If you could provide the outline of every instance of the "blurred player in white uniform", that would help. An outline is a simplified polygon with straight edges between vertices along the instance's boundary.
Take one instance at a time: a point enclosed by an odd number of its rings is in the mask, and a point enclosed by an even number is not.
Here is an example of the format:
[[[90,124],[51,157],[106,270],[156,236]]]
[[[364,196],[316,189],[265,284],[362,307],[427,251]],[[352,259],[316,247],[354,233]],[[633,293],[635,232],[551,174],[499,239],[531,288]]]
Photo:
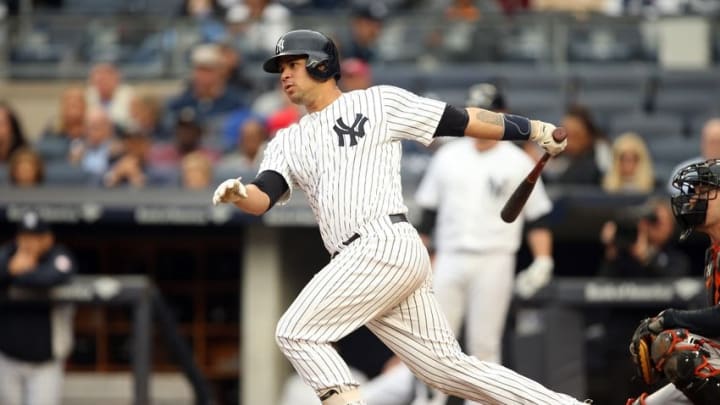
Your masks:
[[[500,211],[515,188],[531,170],[534,163],[527,153],[513,143],[466,138],[461,138],[445,145],[437,151],[416,193],[416,201],[423,210],[422,221],[418,229],[426,243],[430,243],[431,236],[434,227],[434,237],[431,245],[435,250],[433,287],[438,301],[454,333],[458,334],[464,321],[465,327],[465,346],[468,353],[484,361],[501,363],[501,343],[508,309],[512,298],[514,286],[521,295],[529,296],[549,281],[553,272],[552,235],[547,226],[546,217],[553,208],[541,180],[537,183],[518,220],[509,224],[501,220]],[[493,84],[477,84],[470,89],[466,105],[502,112],[506,109],[502,96]],[[515,284],[516,256],[522,241],[524,224],[528,227],[527,238],[534,260],[528,268],[520,272]],[[443,404],[446,400],[437,394],[433,403]]]

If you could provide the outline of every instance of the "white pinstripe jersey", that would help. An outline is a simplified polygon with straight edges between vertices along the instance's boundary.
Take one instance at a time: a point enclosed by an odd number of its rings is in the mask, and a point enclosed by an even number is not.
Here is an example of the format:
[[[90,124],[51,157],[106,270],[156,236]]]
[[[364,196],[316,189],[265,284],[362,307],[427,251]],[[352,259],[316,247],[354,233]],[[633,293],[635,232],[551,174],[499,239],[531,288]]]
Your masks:
[[[325,246],[330,253],[342,249],[342,243],[369,222],[386,215],[408,212],[402,198],[401,181],[401,139],[411,139],[429,145],[445,107],[445,102],[424,98],[402,89],[390,86],[375,86],[368,89],[345,93],[323,110],[306,115],[298,123],[278,132],[266,149],[260,172],[271,169],[283,176],[291,190],[281,198],[281,203],[288,201],[292,189],[299,188],[305,192],[318,223]]]

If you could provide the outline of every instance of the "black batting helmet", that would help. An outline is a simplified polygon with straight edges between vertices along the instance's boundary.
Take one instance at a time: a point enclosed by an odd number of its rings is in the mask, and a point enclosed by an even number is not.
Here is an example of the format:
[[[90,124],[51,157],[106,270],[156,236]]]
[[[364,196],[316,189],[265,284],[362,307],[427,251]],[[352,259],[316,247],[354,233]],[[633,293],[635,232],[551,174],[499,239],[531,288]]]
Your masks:
[[[341,78],[339,58],[337,48],[331,39],[325,35],[319,32],[310,30],[293,30],[283,35],[277,42],[275,50],[275,55],[267,60],[263,65],[263,69],[267,72],[272,73],[280,73],[279,63],[279,59],[284,56],[302,56],[307,57],[306,67],[309,74],[317,80],[324,81],[332,77],[338,80]]]
[[[673,177],[672,186],[679,191],[670,198],[674,216],[682,229],[681,240],[687,238],[694,228],[705,223],[708,206],[708,201],[717,198],[720,187],[720,159],[711,159],[706,161],[687,165],[679,170]]]

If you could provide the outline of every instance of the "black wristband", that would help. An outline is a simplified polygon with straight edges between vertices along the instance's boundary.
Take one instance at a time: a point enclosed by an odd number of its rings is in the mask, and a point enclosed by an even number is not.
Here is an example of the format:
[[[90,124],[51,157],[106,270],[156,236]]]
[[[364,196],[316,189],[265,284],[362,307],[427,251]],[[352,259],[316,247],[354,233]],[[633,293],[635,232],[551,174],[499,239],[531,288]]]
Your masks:
[[[503,114],[504,129],[503,140],[520,141],[527,141],[531,133],[531,127],[530,120],[526,117],[510,114]]]

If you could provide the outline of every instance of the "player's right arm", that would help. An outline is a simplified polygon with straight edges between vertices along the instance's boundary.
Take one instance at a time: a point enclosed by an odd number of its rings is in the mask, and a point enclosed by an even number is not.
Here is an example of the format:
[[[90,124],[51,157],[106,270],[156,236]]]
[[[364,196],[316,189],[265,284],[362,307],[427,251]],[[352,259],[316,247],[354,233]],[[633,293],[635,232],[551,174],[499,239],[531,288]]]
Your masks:
[[[283,177],[277,172],[271,170],[267,170],[259,173],[253,182],[247,185],[243,184],[240,178],[226,180],[218,186],[213,196],[213,204],[216,205],[220,203],[232,203],[237,207],[247,213],[258,216],[263,214],[271,208],[284,194],[288,192],[289,187]]]
[[[240,177],[226,180],[219,185],[213,194],[213,204],[230,203],[247,213],[258,216],[263,214],[273,207],[277,202],[283,203],[289,200],[291,191],[291,170],[285,158],[285,154],[282,142],[284,135],[281,130],[266,147],[257,177],[249,184],[243,184]]]

